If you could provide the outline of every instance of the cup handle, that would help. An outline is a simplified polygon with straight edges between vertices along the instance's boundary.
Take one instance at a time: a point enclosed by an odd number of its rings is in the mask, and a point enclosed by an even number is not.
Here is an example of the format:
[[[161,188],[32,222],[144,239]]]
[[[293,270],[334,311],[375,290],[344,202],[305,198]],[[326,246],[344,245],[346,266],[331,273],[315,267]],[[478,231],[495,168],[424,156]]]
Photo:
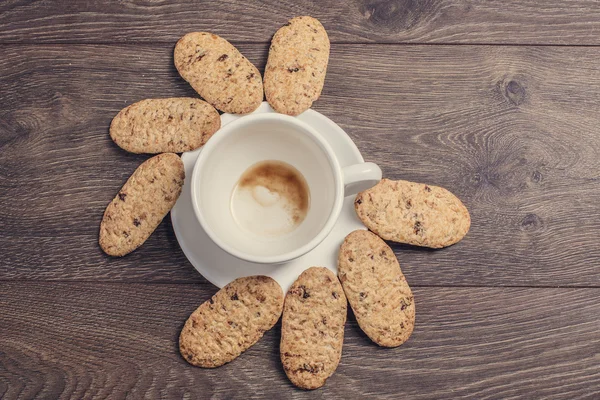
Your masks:
[[[382,176],[382,171],[378,165],[370,162],[356,164],[345,167],[342,169],[344,184],[345,196],[354,195],[373,186],[381,180]]]

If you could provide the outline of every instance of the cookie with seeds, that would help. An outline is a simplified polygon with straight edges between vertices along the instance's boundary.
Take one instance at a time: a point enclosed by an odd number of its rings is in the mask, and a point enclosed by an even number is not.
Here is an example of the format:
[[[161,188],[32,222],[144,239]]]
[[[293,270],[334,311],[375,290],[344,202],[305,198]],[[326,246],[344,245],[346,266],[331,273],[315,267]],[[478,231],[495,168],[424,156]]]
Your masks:
[[[358,216],[367,227],[383,239],[413,245],[434,248],[442,248],[456,243],[462,239],[469,230],[471,222],[469,212],[462,202],[452,193],[441,187],[400,180],[396,181],[383,179],[375,186],[358,194],[355,200],[355,209]]]
[[[298,115],[311,107],[312,103],[319,98],[323,88],[329,59],[330,45],[328,36],[322,24],[316,19],[309,16],[295,17],[276,32],[271,43],[267,64],[265,70],[264,83],[266,98],[273,109],[280,113],[291,115]]]
[[[291,286],[286,296],[282,320],[282,327],[280,348],[281,358],[286,375],[294,385],[304,389],[315,389],[324,385],[326,380],[335,372],[341,357],[347,309],[347,302],[342,288],[336,276],[327,268],[319,267],[311,267],[303,272]]]
[[[176,202],[181,192],[185,176],[184,166],[179,156],[172,153],[163,153],[147,160],[139,166],[107,207],[100,225],[99,240],[100,246],[105,253],[112,256],[123,256],[133,251],[145,242],[157,227]]]
[[[381,346],[388,347],[397,347],[406,341],[413,331],[415,322],[415,306],[413,294],[401,271],[399,263],[392,249],[378,236],[366,230],[357,230],[348,235],[341,246],[338,258],[338,276],[358,323],[360,327],[371,340]]]
[[[226,40],[216,35],[206,32],[193,32],[185,35],[177,42],[174,52],[174,63],[181,76],[209,103],[219,110],[229,113],[242,114],[254,111],[261,103],[263,99],[263,85],[262,78],[257,68],[230,43]]]
[[[149,153],[153,154],[169,152],[180,153],[193,150],[205,144],[208,139],[220,128],[220,116],[216,109],[209,104],[199,99],[191,98],[164,98],[162,99],[146,99],[133,104],[121,110],[113,120],[110,127],[110,135],[113,141],[124,150],[134,153]]]
[[[218,367],[233,360],[253,345],[269,330],[275,325],[281,315],[284,301],[282,289],[276,281],[269,277],[263,276],[250,276],[236,279],[221,289],[209,300],[201,305],[190,315],[181,332],[179,342],[180,353],[187,362],[196,366],[208,368]]]

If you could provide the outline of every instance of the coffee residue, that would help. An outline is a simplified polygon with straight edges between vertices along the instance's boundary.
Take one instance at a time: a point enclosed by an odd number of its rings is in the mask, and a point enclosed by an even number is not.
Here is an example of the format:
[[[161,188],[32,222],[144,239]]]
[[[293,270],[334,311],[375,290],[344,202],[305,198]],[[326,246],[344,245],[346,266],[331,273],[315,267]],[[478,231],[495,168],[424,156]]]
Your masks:
[[[250,188],[261,186],[269,190],[270,192],[278,194],[289,202],[297,212],[293,217],[295,221],[303,219],[309,207],[310,197],[309,189],[304,177],[296,168],[282,161],[268,160],[255,164],[245,171],[239,181],[239,186]]]
[[[288,231],[301,223],[305,218],[310,206],[310,193],[308,185],[304,177],[296,168],[282,161],[269,160],[257,163],[248,168],[242,175],[237,183],[234,193],[241,193],[245,191],[250,194],[256,204],[266,208],[264,212],[272,206],[283,207],[292,226],[285,224],[281,225],[288,227],[283,230]],[[261,218],[261,224],[272,224],[266,220]],[[253,230],[261,230],[256,225]]]

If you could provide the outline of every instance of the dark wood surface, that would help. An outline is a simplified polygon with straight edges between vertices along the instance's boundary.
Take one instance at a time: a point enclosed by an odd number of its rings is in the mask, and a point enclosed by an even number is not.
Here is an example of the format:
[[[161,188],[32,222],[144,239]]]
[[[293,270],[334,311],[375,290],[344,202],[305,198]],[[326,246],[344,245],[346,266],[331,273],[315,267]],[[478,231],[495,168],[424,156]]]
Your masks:
[[[312,392],[297,391],[286,378],[279,360],[280,322],[239,359],[218,369],[206,370],[190,367],[177,353],[177,336],[185,320],[200,302],[207,300],[214,290],[207,284],[152,284],[3,282],[0,321],[1,364],[4,369],[0,389],[2,398],[40,396],[54,399],[58,393],[71,398],[97,397],[101,398],[144,397],[181,398],[243,398],[247,397],[349,399],[371,397],[391,399],[406,398],[511,398],[527,394],[540,398],[561,394],[568,398],[591,398],[600,381],[598,318],[600,311],[600,292],[587,289],[521,288],[414,288],[417,304],[417,325],[412,337],[405,345],[395,349],[378,348],[360,331],[352,315],[346,325],[343,355],[339,368],[322,389]]]
[[[438,43],[463,43],[600,45],[600,9],[596,0],[355,0],[346,1],[326,0],[300,0],[289,2],[276,0],[176,1],[112,1],[108,0],[58,1],[5,0],[0,3],[0,43],[100,43],[133,42],[172,43],[189,31],[210,31],[235,41],[268,42],[277,28],[285,23],[293,15],[314,15],[323,22],[333,42]]]
[[[600,391],[600,51],[598,39],[600,8],[595,1],[311,1],[289,2],[237,0],[210,2],[7,1],[0,2],[0,398],[334,398],[594,398]],[[122,107],[142,98],[196,95],[173,68],[172,51],[176,39],[189,30],[209,30],[230,38],[259,69],[264,69],[270,36],[290,17],[309,13],[321,19],[332,38],[332,52],[323,97],[313,106],[348,131],[367,160],[379,163],[387,177],[443,185],[463,199],[472,215],[472,229],[461,243],[439,252],[394,245],[417,302],[417,326],[411,339],[398,349],[379,349],[362,334],[350,314],[341,366],[324,388],[307,394],[290,386],[278,361],[279,324],[241,358],[215,371],[192,368],[177,353],[176,338],[188,314],[217,290],[193,269],[179,248],[168,217],[141,249],[121,259],[106,257],[97,246],[98,226],[105,206],[145,156],[127,154],[113,144],[108,135],[109,122]]]

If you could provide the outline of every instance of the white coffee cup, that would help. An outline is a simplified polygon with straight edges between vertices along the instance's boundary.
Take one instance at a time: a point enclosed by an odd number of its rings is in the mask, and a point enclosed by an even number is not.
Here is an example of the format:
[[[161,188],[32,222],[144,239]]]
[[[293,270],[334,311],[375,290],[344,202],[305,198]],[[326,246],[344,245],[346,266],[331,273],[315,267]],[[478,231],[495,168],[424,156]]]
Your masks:
[[[322,136],[310,126],[294,117],[273,113],[263,113],[244,116],[226,125],[213,135],[199,154],[194,167],[191,180],[192,203],[196,217],[208,236],[223,250],[240,259],[252,262],[270,264],[282,263],[304,255],[325,239],[334,226],[341,212],[344,196],[354,194],[347,190],[367,185],[373,185],[381,179],[381,169],[374,163],[363,163],[341,168],[332,148]],[[292,166],[304,176],[310,192],[310,207],[303,221],[293,231],[274,237],[265,237],[250,233],[238,225],[231,210],[231,196],[241,175],[255,164],[268,160],[282,161]]]

